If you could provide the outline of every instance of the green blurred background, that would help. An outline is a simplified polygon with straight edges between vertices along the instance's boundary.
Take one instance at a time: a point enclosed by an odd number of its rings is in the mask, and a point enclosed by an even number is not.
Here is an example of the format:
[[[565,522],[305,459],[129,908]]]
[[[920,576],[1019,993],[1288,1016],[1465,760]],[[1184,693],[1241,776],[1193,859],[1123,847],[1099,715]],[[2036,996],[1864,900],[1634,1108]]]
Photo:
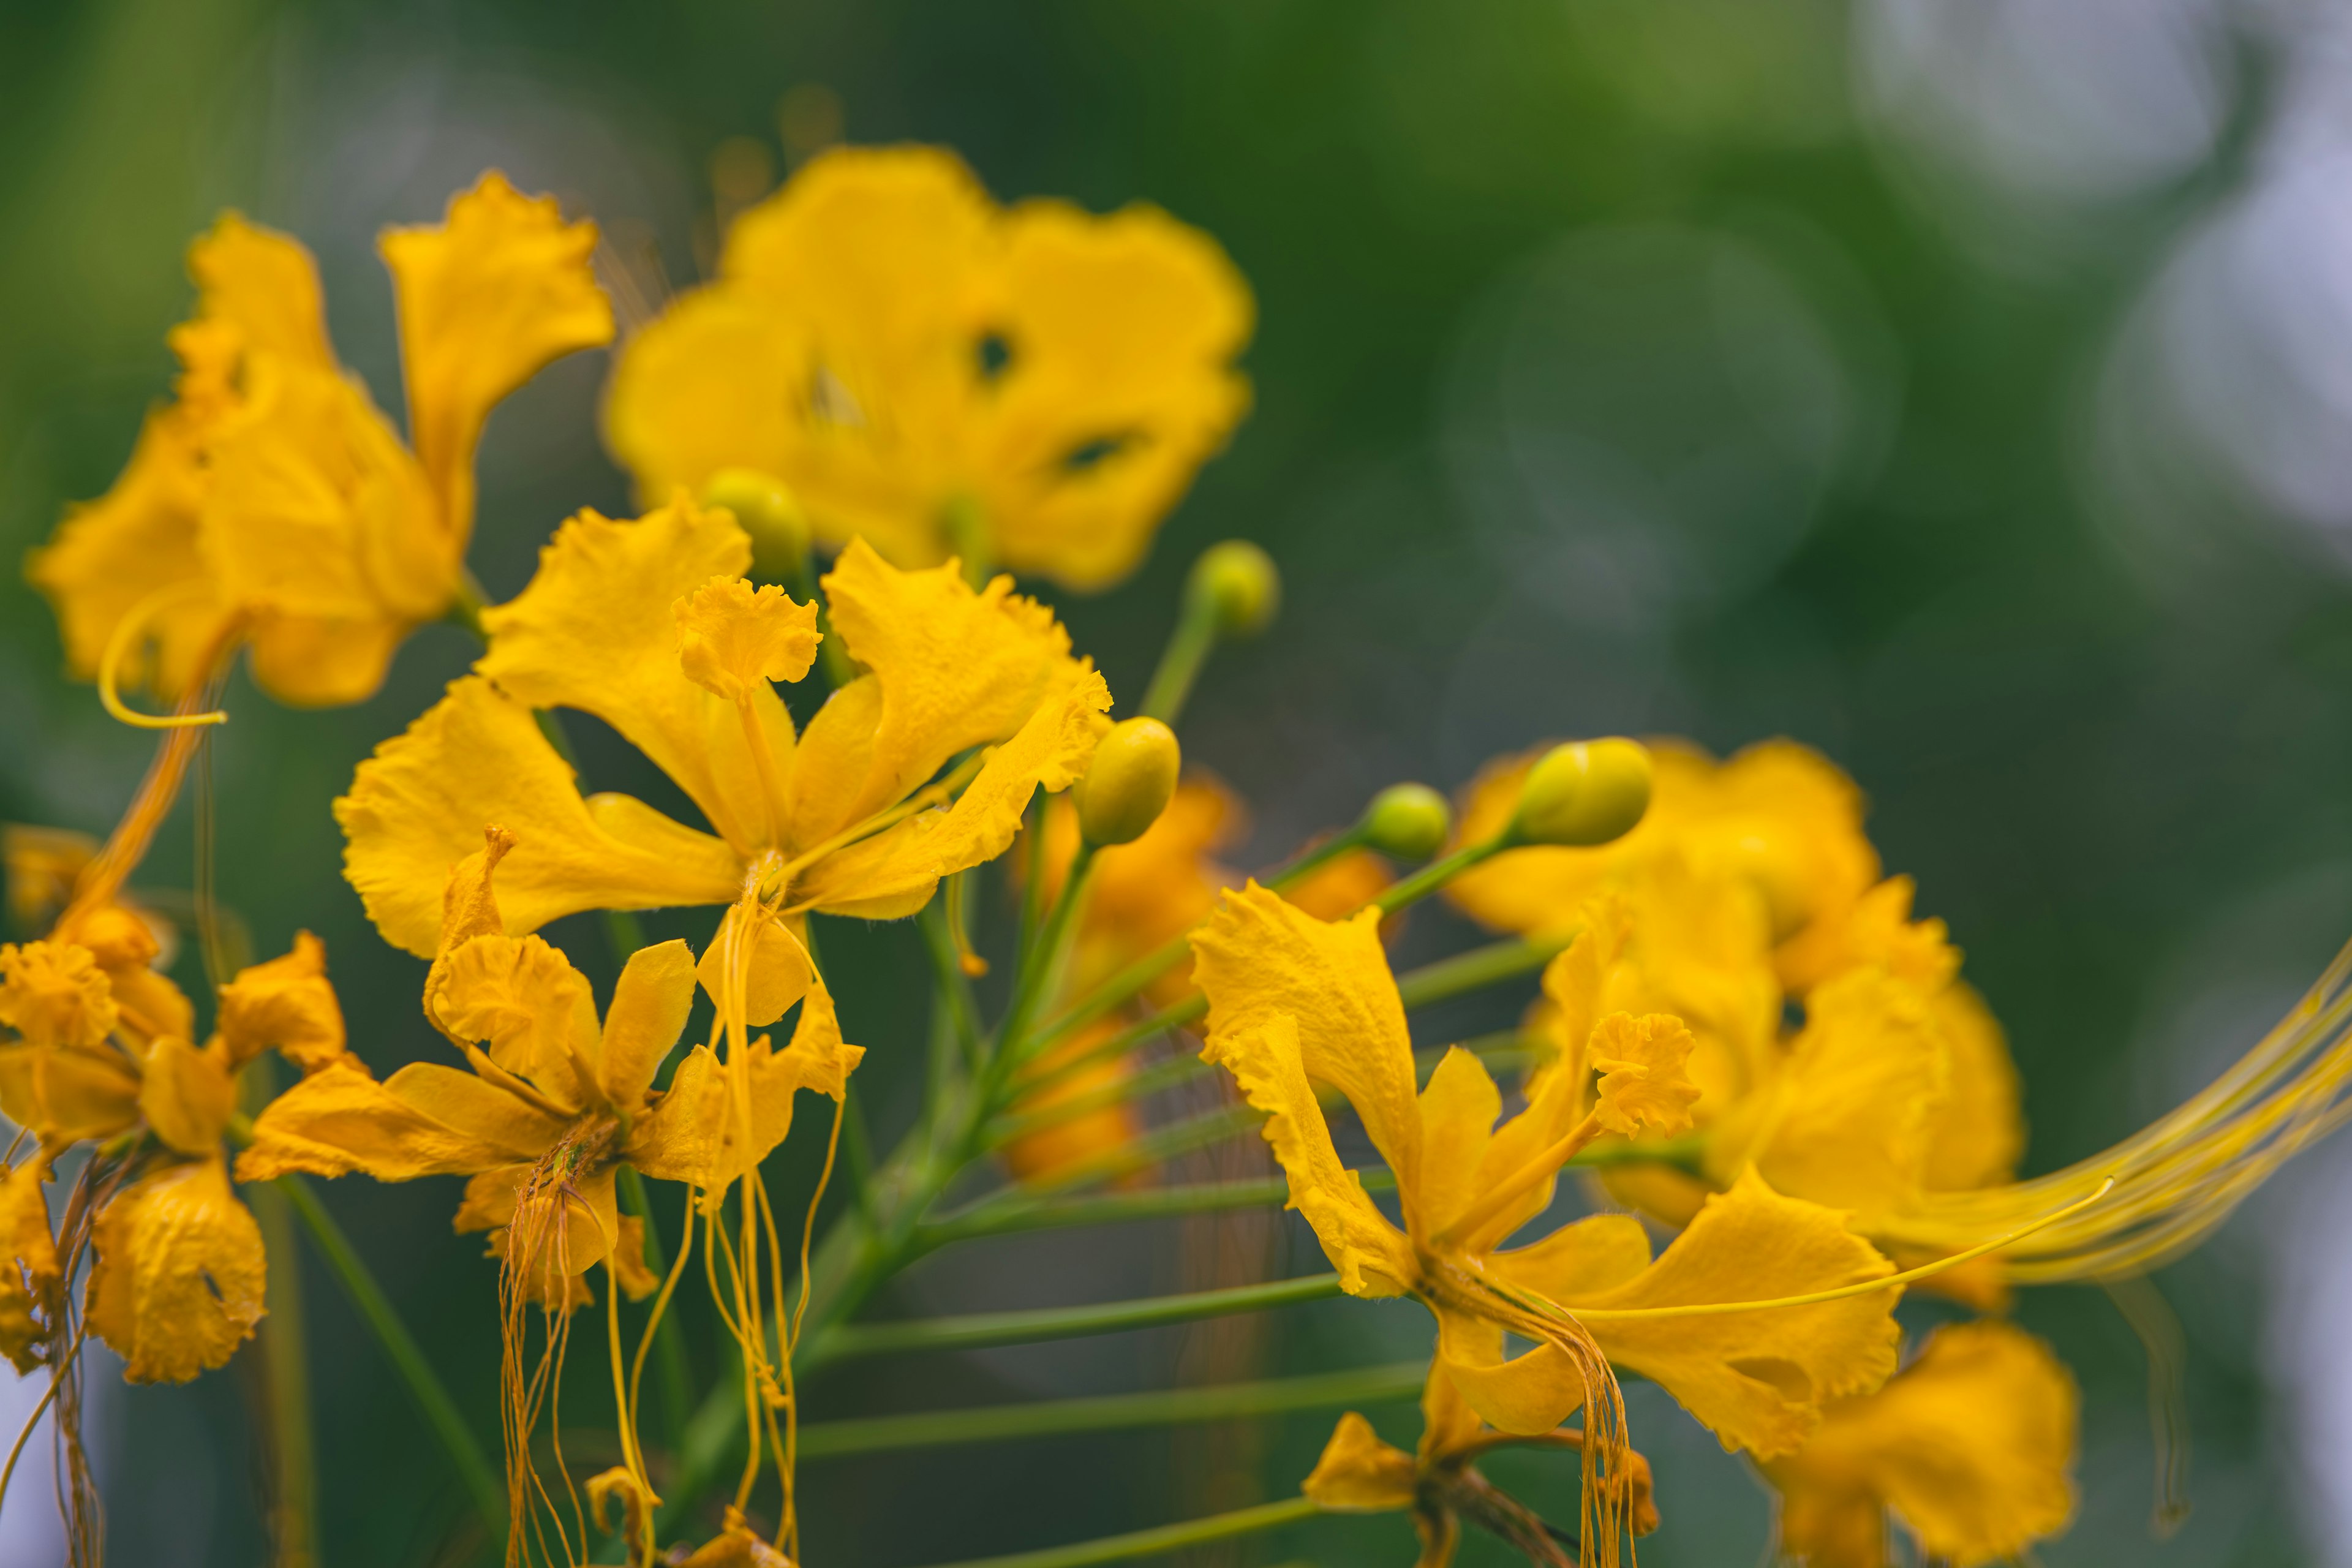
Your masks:
[[[1190,4],[428,5],[121,0],[66,6],[10,2],[0,17],[0,535],[12,559],[110,481],[171,371],[162,335],[188,308],[182,247],[226,205],[296,233],[319,254],[339,352],[396,409],[391,295],[372,244],[495,163],[688,283],[711,248],[712,168],[782,171],[826,132],[955,146],[999,195],[1157,202],[1222,239],[1257,290],[1256,410],[1124,590],[1062,607],[1119,693],[1140,691],[1192,554],[1230,534],[1262,541],[1287,574],[1281,625],[1211,668],[1186,726],[1187,751],[1254,802],[1256,865],[1402,776],[1456,786],[1488,755],[1559,733],[1677,731],[1720,749],[1785,732],[1826,749],[1869,791],[1876,840],[1964,947],[2028,1078],[2032,1170],[2087,1154],[2203,1082],[2292,1001],[2351,929],[2352,141],[2343,121],[2352,35],[2339,8],[2207,0],[1198,0]],[[2081,1519],[2044,1563],[2352,1563],[2352,1262],[2344,1245],[2352,1163],[2327,1152],[2295,1170],[2162,1283],[2188,1331],[2193,1517],[2159,1543],[2141,1349],[2095,1290],[2044,1291],[2020,1309],[2075,1365],[2085,1390]],[[888,1567],[1070,1540],[1288,1492],[1330,1428],[1324,1413],[1233,1431],[1051,1441],[806,1468],[808,1557]],[[216,755],[221,892],[274,952],[301,926],[324,936],[360,1049],[379,1072],[426,1053],[415,963],[379,942],[341,879],[328,800],[467,660],[458,632],[415,637],[381,696],[358,710],[297,715],[236,682]],[[1253,1324],[860,1368],[810,1391],[812,1415],[1084,1392],[1409,1357],[1427,1345],[1417,1310],[1339,1302]],[[306,1266],[328,1563],[403,1568],[471,1553],[459,1489],[331,1281]],[[116,1560],[161,1567],[259,1561],[258,1463],[236,1369],[181,1389],[106,1390],[92,1399]],[[128,797],[148,747],[62,678],[50,615],[12,574],[0,581],[0,818],[105,830]],[[545,373],[490,425],[474,566],[497,597],[517,590],[553,523],[579,506],[628,510],[593,424],[604,356],[580,355]],[[353,1179],[329,1194],[486,1434],[495,1433],[493,1267],[447,1228],[455,1183],[378,1189]],[[1310,1238],[1168,1229],[942,1254],[880,1310],[1041,1305],[1175,1287],[1220,1246],[1297,1271],[1319,1268]],[[1628,1390],[1668,1522],[1641,1554],[1660,1566],[1756,1562],[1769,1530],[1761,1488],[1653,1388]],[[904,929],[825,930],[882,1122],[910,1115],[923,1022]],[[1408,1562],[1410,1531],[1396,1518],[1319,1523],[1213,1560]],[[0,1515],[0,1568],[57,1561],[37,1484]],[[1571,1467],[1506,1458],[1496,1477],[1572,1518]],[[1527,989],[1430,1016],[1431,1041],[1508,1021]],[[593,784],[653,788],[616,742],[586,737]],[[192,840],[184,812],[141,880],[185,888]],[[1433,914],[1406,937],[1413,959],[1468,940]],[[597,1420],[596,1369],[582,1364],[566,1428]],[[609,974],[597,929],[554,932]]]

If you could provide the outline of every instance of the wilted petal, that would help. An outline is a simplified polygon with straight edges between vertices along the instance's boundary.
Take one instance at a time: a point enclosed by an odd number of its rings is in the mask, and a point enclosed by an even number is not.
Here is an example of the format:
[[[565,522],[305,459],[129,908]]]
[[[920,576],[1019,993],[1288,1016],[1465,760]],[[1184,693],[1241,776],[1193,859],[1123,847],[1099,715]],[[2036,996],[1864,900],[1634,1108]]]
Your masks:
[[[123,1189],[99,1216],[94,1234],[96,1259],[87,1288],[89,1326],[125,1360],[125,1377],[132,1383],[181,1382],[226,1363],[263,1316],[266,1263],[259,1226],[230,1189],[225,1165],[216,1159],[164,1167]]]

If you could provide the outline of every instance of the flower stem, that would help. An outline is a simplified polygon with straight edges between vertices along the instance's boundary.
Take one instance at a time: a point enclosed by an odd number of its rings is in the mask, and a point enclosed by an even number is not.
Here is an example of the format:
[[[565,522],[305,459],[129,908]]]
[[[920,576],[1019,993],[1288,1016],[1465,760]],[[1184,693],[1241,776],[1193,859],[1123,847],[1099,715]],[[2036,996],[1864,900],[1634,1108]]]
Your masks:
[[[1309,1500],[1300,1497],[1125,1534],[1031,1552],[964,1562],[947,1568],[1076,1568],[1166,1553],[1187,1547],[1231,1539],[1316,1517],[1322,1510]]]
[[[1199,674],[1219,638],[1219,608],[1213,595],[1185,594],[1179,617],[1146,691],[1139,713],[1173,726],[1179,719]]]
[[[267,1185],[255,1185],[247,1194],[263,1237],[267,1255],[278,1264],[269,1270],[266,1290],[267,1314],[259,1330],[269,1408],[268,1446],[272,1474],[271,1517],[275,1568],[314,1568],[320,1559],[317,1525],[316,1452],[307,1363],[303,1303],[289,1203],[283,1194]]]
[[[319,1250],[388,1356],[464,1480],[477,1510],[494,1538],[504,1538],[508,1524],[503,1487],[452,1398],[366,1265],[307,1183],[298,1175],[286,1175],[273,1183],[308,1229]]]
[[[1331,1298],[1340,1293],[1338,1275],[1324,1274],[1241,1287],[1070,1308],[999,1312],[836,1327],[811,1350],[813,1363],[879,1353],[966,1349],[1087,1336],[1250,1312]]]

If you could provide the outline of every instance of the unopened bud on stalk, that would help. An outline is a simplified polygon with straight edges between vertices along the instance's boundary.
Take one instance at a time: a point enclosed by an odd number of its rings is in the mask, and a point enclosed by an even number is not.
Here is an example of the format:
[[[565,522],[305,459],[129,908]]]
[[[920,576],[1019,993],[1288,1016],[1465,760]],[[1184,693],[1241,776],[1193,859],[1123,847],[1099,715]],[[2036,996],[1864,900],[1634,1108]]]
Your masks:
[[[761,582],[796,584],[804,577],[811,534],[804,516],[791,493],[780,480],[757,469],[730,467],[714,474],[705,485],[701,500],[706,507],[729,510],[751,540],[753,554],[751,575]]]
[[[1402,861],[1423,861],[1433,857],[1444,846],[1452,829],[1452,814],[1447,801],[1433,788],[1416,783],[1402,783],[1386,788],[1374,797],[1360,820],[1364,844]]]
[[[1562,743],[1546,753],[1527,774],[1510,831],[1517,840],[1530,844],[1585,847],[1601,845],[1622,836],[1639,823],[1650,804],[1653,763],[1644,746],[1623,738]]]
[[[1227,541],[1213,546],[1197,558],[1187,584],[1187,596],[1194,605],[1213,607],[1219,634],[1228,638],[1255,636],[1272,623],[1280,604],[1280,578],[1277,567],[1263,549],[1247,541]]]
[[[1074,795],[1083,837],[1091,846],[1107,847],[1129,843],[1148,830],[1166,808],[1176,786],[1181,759],[1178,739],[1168,726],[1154,718],[1134,718],[1117,724],[1101,739],[1087,771],[1075,787]]]

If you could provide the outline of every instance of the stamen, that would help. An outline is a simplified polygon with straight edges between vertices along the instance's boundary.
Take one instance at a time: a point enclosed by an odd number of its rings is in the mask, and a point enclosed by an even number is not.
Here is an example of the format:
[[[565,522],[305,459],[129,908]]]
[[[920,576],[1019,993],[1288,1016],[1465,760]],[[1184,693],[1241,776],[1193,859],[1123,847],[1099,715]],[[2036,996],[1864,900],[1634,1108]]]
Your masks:
[[[121,700],[118,689],[120,667],[131,647],[158,613],[173,605],[210,590],[202,580],[191,580],[165,585],[140,601],[117,624],[102,654],[97,678],[98,693],[106,710],[118,721],[134,728],[166,730],[225,723],[229,716],[224,709],[200,712],[183,711],[170,715],[148,715],[131,709]],[[183,699],[184,710],[190,700]]]

